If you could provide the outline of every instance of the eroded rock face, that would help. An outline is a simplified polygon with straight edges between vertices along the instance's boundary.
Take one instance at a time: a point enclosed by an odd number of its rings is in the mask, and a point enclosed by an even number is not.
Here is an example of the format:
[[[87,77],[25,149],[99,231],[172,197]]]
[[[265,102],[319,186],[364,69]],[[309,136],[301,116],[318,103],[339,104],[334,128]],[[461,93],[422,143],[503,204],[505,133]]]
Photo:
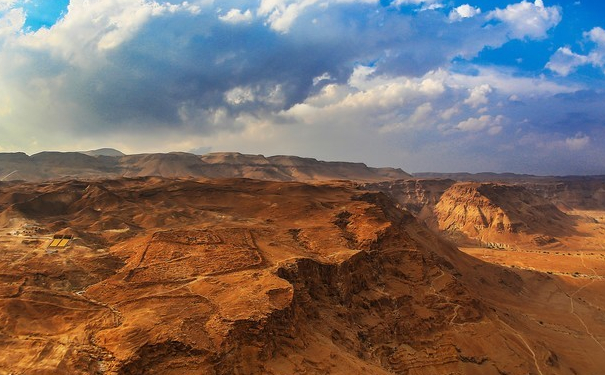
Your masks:
[[[438,237],[384,194],[357,190],[347,183],[315,185],[232,179],[206,182],[149,178],[0,186],[2,196],[12,197],[0,203],[5,227],[0,235],[2,258],[0,313],[0,369],[9,373],[120,374],[404,374],[452,373],[481,374],[572,373],[592,373],[605,365],[590,346],[582,354],[569,348],[584,343],[588,336],[568,321],[568,306],[549,306],[549,325],[538,324],[531,317],[556,298],[554,281],[546,277],[517,273],[468,257]],[[46,235],[37,235],[39,243],[23,242],[33,237],[23,231],[33,225],[50,233],[60,230],[76,235],[70,247],[48,253]]]
[[[605,176],[595,176],[593,177],[570,177],[549,183],[537,183],[525,182],[523,184],[527,189],[561,207],[569,209],[596,210],[601,210],[605,209]]]
[[[554,204],[552,199],[547,199],[520,185],[481,182],[456,182],[452,180],[435,180],[403,180],[399,181],[362,184],[361,188],[381,191],[395,199],[400,206],[409,211],[434,230],[447,233],[458,242],[465,243],[469,240],[505,247],[521,242],[549,245],[557,241],[556,237],[574,234],[574,219],[563,212]]]
[[[435,208],[440,230],[461,232],[472,238],[478,238],[484,241],[508,239],[515,235],[552,235],[560,236],[573,232],[573,220],[550,202],[532,193],[521,186],[484,183],[458,183],[449,188],[442,196]]]

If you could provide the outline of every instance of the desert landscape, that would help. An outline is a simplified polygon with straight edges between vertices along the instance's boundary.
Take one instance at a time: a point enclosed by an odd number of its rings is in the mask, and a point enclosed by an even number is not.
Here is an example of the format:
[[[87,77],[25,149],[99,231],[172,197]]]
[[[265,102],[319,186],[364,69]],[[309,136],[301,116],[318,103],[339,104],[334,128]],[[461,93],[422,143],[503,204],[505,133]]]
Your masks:
[[[220,0],[0,0],[0,375],[605,375],[605,2],[595,1],[529,0]]]
[[[66,160],[86,157],[58,153],[41,164],[54,179],[26,181],[15,173],[0,183],[0,348],[0,373],[13,374],[600,374],[605,366],[605,185],[602,178],[535,178],[507,176],[504,180],[447,176],[416,177],[397,169],[371,169],[355,163],[331,163],[291,157],[272,158],[226,153],[203,156],[160,154],[144,156],[158,165],[170,159],[173,165],[164,169],[147,164],[150,176],[116,176],[114,171],[84,169],[81,176]],[[184,174],[177,177],[195,159],[210,163],[221,177]],[[97,159],[130,157],[95,155]],[[11,164],[2,176],[19,168]]]

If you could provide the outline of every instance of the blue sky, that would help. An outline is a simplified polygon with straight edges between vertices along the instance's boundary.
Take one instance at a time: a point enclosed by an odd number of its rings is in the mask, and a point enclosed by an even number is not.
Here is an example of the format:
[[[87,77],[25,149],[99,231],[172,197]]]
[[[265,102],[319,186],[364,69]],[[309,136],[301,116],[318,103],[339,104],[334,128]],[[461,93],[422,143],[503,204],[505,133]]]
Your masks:
[[[128,153],[180,151],[235,151],[267,155],[292,154],[328,160],[362,161],[374,166],[396,166],[408,171],[486,171],[543,174],[605,174],[605,36],[605,5],[595,0],[565,1],[330,0],[182,1],[117,0],[75,1],[0,0],[0,152],[91,149],[110,146]]]

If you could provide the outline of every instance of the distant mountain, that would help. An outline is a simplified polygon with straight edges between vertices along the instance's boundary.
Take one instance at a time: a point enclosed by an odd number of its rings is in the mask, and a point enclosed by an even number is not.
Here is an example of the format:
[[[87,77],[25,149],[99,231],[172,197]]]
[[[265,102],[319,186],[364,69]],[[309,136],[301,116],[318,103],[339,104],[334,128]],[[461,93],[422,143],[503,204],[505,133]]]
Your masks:
[[[224,178],[236,177],[280,181],[304,181],[337,180],[376,181],[406,179],[412,176],[398,168],[373,168],[361,163],[320,161],[312,158],[305,158],[294,156],[278,156],[266,157],[262,155],[249,155],[237,153],[213,153],[201,155],[180,152],[126,155],[117,150],[108,148],[81,152],[43,152],[30,156],[23,153],[0,153],[0,180],[18,180],[37,181],[72,178],[102,178],[156,176],[165,177]]]
[[[114,157],[125,156],[125,154],[118,150],[111,148],[101,148],[99,149],[80,152],[86,155],[93,156],[107,156]]]

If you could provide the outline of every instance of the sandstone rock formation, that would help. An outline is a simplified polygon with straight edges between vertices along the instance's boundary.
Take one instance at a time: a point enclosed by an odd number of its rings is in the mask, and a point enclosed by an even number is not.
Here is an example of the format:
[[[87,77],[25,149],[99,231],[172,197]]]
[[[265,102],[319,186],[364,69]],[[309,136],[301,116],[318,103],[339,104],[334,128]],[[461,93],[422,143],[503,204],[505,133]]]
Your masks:
[[[452,180],[426,180],[409,179],[405,180],[359,184],[364,189],[381,191],[395,199],[401,207],[412,213],[434,230],[448,233],[456,242],[468,244],[470,240],[499,247],[509,247],[520,242],[532,242],[544,245],[556,243],[556,238],[574,234],[574,224],[577,219],[561,211],[553,202],[566,207],[578,204],[562,194],[558,194],[559,200],[553,198],[553,193],[549,194],[545,185],[531,190],[522,184],[475,182],[456,182]]]
[[[526,236],[558,236],[569,235],[573,230],[573,220],[550,202],[534,194],[520,186],[485,183],[457,183],[444,192],[439,201],[435,206],[435,212],[440,229],[449,232],[460,232],[472,238],[477,238],[484,242],[501,242],[508,243],[520,240]]]

